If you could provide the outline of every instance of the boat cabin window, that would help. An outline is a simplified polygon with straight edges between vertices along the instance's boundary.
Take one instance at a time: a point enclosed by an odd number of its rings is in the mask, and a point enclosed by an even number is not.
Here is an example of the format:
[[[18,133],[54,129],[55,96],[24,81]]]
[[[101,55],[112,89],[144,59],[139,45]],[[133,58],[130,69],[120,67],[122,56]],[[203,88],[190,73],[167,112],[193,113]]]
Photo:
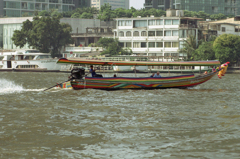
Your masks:
[[[40,66],[36,65],[19,65],[15,68],[38,68]]]
[[[39,53],[41,51],[35,50],[26,50],[25,53]]]
[[[39,59],[37,60],[42,59],[50,59],[52,57],[49,55],[40,55],[35,59]]]
[[[24,60],[30,60],[34,59],[34,56],[24,56]]]

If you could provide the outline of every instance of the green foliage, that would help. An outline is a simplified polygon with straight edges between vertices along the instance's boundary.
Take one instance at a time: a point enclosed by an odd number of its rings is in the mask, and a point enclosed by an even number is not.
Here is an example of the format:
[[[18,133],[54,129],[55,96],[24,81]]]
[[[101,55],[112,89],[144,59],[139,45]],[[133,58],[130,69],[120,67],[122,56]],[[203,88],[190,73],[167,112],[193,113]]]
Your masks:
[[[69,24],[61,23],[60,24],[60,20],[61,16],[57,15],[59,16],[54,16],[52,17],[48,16],[38,17],[34,17],[32,22],[31,23],[28,19],[24,22],[21,30],[15,30],[12,39],[15,45],[20,47],[21,48],[26,44],[27,44],[32,47],[39,50],[39,51],[47,53],[50,52],[53,57],[60,57],[60,51],[62,47],[68,44],[71,44],[73,41],[70,34],[72,30],[71,26]]]
[[[215,57],[215,53],[213,49],[213,42],[215,41],[210,41],[208,42],[204,42],[200,45],[199,46],[196,50],[195,57],[194,59],[197,60],[213,60],[217,59]]]
[[[80,18],[87,19],[92,19],[93,18],[93,14],[85,12],[81,14],[83,15],[80,16]]]
[[[188,40],[185,40],[183,45],[183,49],[180,50],[180,52],[188,54],[187,55],[187,60],[196,60],[194,59],[196,52],[196,50],[198,47],[196,39],[196,37],[191,35],[186,39]]]
[[[42,16],[50,16],[50,12],[46,11],[47,10],[43,10],[37,13],[39,14],[37,15]]]
[[[100,38],[98,42],[97,42],[99,46],[102,46],[105,50],[100,54],[108,54],[112,56],[119,55],[130,55],[132,52],[132,50],[128,48],[127,49],[123,49],[120,44],[118,40],[119,39],[107,38]]]
[[[101,5],[101,10],[100,8],[98,19],[105,21],[109,21],[113,19],[114,18],[116,18],[116,15],[114,11],[112,10],[110,5],[109,4],[108,2],[107,4],[105,3],[102,7]]]
[[[219,20],[222,19],[226,19],[227,17],[227,16],[221,13],[217,14],[210,15],[210,19],[215,20],[215,19]]]
[[[230,34],[223,34],[216,38],[216,39],[213,44],[213,50],[214,48],[216,58],[218,58],[221,63],[229,61],[231,63],[237,63],[239,62],[240,54],[240,37],[236,35]]]
[[[93,19],[93,15],[96,14],[97,14],[100,12],[96,9],[98,8],[92,7],[88,7],[86,8],[78,8],[75,10],[67,12],[63,12],[63,16],[66,17],[77,18],[92,19]]]
[[[71,18],[80,18],[81,14],[80,16],[80,13],[79,13],[75,12],[77,13],[72,14]]]
[[[195,11],[189,11],[185,10],[184,12],[184,16],[189,17],[194,17],[194,16],[198,18],[201,18],[205,20],[206,19],[211,19],[213,20],[218,19],[216,20],[226,19],[228,17],[232,17],[234,16],[230,15],[227,16],[221,13],[217,14],[213,14],[211,15],[206,13],[202,11],[197,12]]]

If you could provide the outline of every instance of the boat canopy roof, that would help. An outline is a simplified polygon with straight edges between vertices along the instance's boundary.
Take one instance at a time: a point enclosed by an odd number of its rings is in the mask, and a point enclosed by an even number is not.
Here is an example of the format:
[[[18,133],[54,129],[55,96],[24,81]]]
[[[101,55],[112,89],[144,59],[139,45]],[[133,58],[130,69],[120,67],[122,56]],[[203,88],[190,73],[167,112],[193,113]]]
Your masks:
[[[62,64],[78,64],[97,65],[107,65],[126,66],[211,66],[220,65],[220,62],[218,61],[183,61],[169,62],[165,62],[147,61],[112,61],[96,60],[92,60],[72,58],[67,59],[65,58],[61,58],[63,59],[59,59],[57,63]]]

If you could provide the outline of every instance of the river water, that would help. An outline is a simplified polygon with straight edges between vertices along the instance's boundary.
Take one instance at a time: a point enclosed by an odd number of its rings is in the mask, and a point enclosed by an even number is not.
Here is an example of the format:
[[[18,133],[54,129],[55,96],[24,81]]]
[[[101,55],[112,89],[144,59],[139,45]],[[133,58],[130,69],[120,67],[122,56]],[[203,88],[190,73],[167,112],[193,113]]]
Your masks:
[[[62,73],[30,73],[0,72],[0,158],[78,158],[95,159],[99,158],[106,159],[112,159],[127,158],[125,159],[154,158],[174,159],[209,158],[223,159],[230,158],[240,158],[240,74],[226,74],[221,80],[216,77],[205,83],[191,89],[138,90],[122,90],[118,91],[86,90],[52,89],[43,93],[43,90],[49,87],[67,79],[68,74]],[[138,76],[145,76],[141,74]]]

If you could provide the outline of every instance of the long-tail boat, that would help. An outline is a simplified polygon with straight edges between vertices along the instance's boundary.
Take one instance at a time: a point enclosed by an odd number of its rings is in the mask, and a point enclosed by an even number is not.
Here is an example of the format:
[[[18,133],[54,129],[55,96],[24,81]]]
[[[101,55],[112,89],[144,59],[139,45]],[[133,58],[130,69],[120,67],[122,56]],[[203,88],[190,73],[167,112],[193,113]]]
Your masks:
[[[75,59],[68,59],[62,58],[56,63],[61,64],[76,64],[99,65],[105,65],[128,66],[220,66],[214,71],[209,72],[209,73],[196,76],[194,74],[175,76],[155,78],[157,77],[85,77],[85,71],[84,69],[76,71],[72,70],[72,76],[69,80],[73,89],[98,89],[107,90],[130,89],[153,89],[176,88],[186,88],[195,86],[203,83],[209,80],[221,70],[221,66],[219,61],[190,61],[170,62],[166,62],[144,61],[145,62],[139,61],[107,61],[97,60]],[[225,64],[226,65],[229,63]]]

